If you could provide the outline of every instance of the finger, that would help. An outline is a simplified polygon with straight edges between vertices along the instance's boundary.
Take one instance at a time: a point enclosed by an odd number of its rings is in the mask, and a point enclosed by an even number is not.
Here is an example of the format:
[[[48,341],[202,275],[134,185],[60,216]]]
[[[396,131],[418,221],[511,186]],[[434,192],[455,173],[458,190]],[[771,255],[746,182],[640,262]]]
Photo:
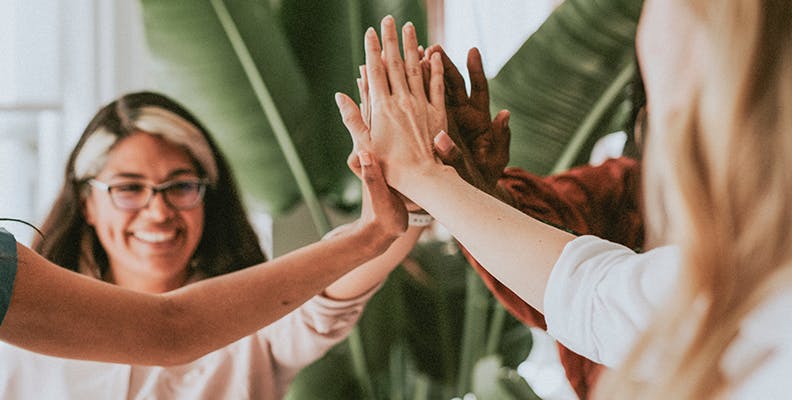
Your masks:
[[[366,67],[365,69],[365,65],[361,70],[361,79],[363,87],[363,92],[365,108],[361,110],[364,112],[364,119],[369,127],[370,126],[371,118],[371,102],[369,94],[369,82]]]
[[[445,96],[444,73],[443,64],[439,53],[434,53],[431,57],[429,101],[443,116],[446,112],[445,107]]]
[[[372,102],[390,95],[387,73],[381,57],[382,50],[376,32],[373,28],[369,28],[365,33],[366,75],[368,79],[369,96]]]
[[[496,157],[500,159],[505,158],[507,164],[508,162],[510,147],[510,126],[509,128],[510,112],[507,110],[501,110],[496,116],[493,122],[493,147],[492,151]]]
[[[356,144],[366,144],[370,140],[367,126],[363,120],[359,109],[352,99],[347,95],[340,93],[336,93],[335,98],[338,107],[342,117],[343,122],[350,134],[354,143]]]
[[[361,78],[357,79],[358,89],[361,103],[360,104],[360,109],[363,121],[365,122],[368,127],[370,127],[370,115],[371,107],[370,100],[368,94],[368,82],[366,73],[366,69],[364,65],[359,67]]]
[[[437,135],[436,135],[433,141],[435,150],[441,160],[444,164],[452,166],[457,170],[461,170],[464,165],[464,159],[462,153],[447,133],[442,131]]]
[[[469,49],[467,63],[471,85],[470,103],[477,109],[482,110],[489,110],[489,97],[487,80],[484,72],[483,65],[480,53],[476,47]]]
[[[361,167],[359,156],[358,158],[357,154],[358,150],[354,149],[347,158],[347,165],[352,172],[359,178],[362,178],[361,171],[362,165]]]
[[[411,93],[419,99],[425,99],[425,94],[418,50],[418,46],[415,28],[411,22],[407,22],[402,29],[402,34],[405,65],[405,72],[409,89]]]
[[[427,98],[430,96],[430,83],[431,69],[430,60],[427,58],[423,58],[420,62],[421,72],[423,85],[423,89]]]
[[[398,36],[396,31],[395,22],[392,16],[389,15],[382,19],[381,25],[382,45],[385,58],[385,66],[392,93],[405,93],[409,90],[405,77],[404,63],[399,50]]]
[[[417,49],[418,51],[418,55],[419,59],[423,59],[425,56],[425,50],[423,46],[421,45],[419,45]]]
[[[368,151],[360,151],[357,154],[361,168],[361,175],[365,190],[369,193],[372,204],[377,204],[378,200],[388,201],[386,196],[390,196],[390,190],[386,182],[379,164],[375,161],[373,156]]]
[[[438,46],[437,51],[440,55],[444,69],[444,76],[447,99],[445,100],[451,105],[459,105],[464,104],[467,100],[467,93],[464,79],[454,64],[444,51]]]

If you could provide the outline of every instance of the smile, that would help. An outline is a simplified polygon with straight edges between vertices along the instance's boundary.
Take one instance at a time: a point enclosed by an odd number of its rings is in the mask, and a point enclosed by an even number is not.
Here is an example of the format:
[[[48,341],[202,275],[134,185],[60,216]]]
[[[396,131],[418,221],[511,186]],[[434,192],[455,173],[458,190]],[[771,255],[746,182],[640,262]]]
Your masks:
[[[137,231],[133,232],[133,236],[137,239],[146,242],[154,244],[161,243],[172,240],[176,237],[177,233],[176,231],[160,232],[155,232]]]

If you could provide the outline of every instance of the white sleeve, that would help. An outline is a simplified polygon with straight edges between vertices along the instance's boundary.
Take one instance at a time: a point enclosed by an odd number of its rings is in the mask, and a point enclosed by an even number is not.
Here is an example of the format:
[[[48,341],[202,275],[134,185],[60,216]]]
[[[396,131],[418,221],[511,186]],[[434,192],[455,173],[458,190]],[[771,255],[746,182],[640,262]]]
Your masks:
[[[679,248],[671,246],[661,247],[639,255],[626,247],[592,236],[582,236],[567,244],[552,271],[545,291],[544,309],[548,332],[566,347],[590,359],[611,367],[619,365],[630,349],[638,334],[645,329],[653,314],[660,306],[674,285],[679,266]]]
[[[331,348],[346,338],[350,333],[359,319],[366,304],[382,285],[382,283],[356,298],[345,300],[336,300],[320,295],[314,297],[298,308],[271,325],[261,330],[258,334],[269,346],[274,362],[282,369],[292,369],[297,371],[320,358]]]

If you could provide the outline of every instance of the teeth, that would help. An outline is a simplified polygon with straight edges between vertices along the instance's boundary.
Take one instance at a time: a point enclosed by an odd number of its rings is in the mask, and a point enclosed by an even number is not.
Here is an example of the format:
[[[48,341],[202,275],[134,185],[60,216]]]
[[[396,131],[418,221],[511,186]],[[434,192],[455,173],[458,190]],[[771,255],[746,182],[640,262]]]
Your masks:
[[[139,231],[133,233],[133,236],[140,240],[151,243],[159,243],[171,240],[176,236],[176,231],[164,232],[145,232]]]

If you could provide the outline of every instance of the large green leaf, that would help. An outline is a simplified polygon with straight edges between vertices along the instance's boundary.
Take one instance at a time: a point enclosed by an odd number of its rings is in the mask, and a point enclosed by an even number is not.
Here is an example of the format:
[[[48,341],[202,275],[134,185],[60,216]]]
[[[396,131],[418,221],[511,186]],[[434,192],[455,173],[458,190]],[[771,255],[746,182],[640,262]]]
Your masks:
[[[512,113],[510,124],[512,133],[511,164],[541,174],[557,171],[585,161],[596,139],[612,131],[625,122],[628,109],[625,105],[627,98],[625,88],[635,75],[634,36],[642,0],[566,0],[526,42],[490,83],[492,110],[509,109]]]
[[[425,32],[425,18],[420,0],[395,0],[359,1],[333,0],[314,2],[291,0],[276,1],[222,0],[187,2],[175,0],[142,0],[146,35],[152,58],[149,71],[158,89],[172,96],[196,113],[213,133],[222,149],[227,153],[242,188],[272,212],[286,211],[302,198],[313,196],[295,184],[295,169],[305,168],[312,188],[321,196],[328,196],[334,205],[349,208],[358,204],[357,185],[357,180],[345,167],[346,156],[351,148],[351,141],[340,120],[333,98],[334,92],[356,93],[355,79],[358,75],[357,66],[363,62],[362,37],[367,26],[377,26],[383,15],[391,14],[399,21],[413,20],[420,32]],[[264,89],[274,101],[277,113],[297,151],[299,168],[294,167],[291,153],[280,144],[273,133],[277,121],[263,111],[259,95],[251,84],[250,71],[243,70],[244,61],[231,39],[217,7],[228,13],[228,24],[239,33],[240,45],[250,53],[253,66],[252,74],[261,79]]]
[[[426,32],[426,19],[420,0],[325,0],[320,2],[299,0],[282,0],[277,10],[282,27],[310,86],[312,95],[315,100],[315,112],[320,120],[322,129],[313,138],[309,149],[319,149],[332,156],[325,157],[327,174],[317,175],[318,178],[330,178],[330,182],[318,181],[317,186],[324,188],[327,184],[336,185],[327,191],[333,204],[341,207],[358,205],[357,190],[349,190],[348,185],[358,188],[358,179],[349,172],[345,165],[346,156],[351,149],[351,140],[339,116],[334,100],[334,92],[357,93],[355,78],[359,77],[358,66],[364,63],[363,48],[363,34],[368,27],[372,26],[378,29],[380,21],[385,15],[392,14],[398,23],[413,21],[419,33]],[[344,193],[354,193],[353,198],[344,198]]]
[[[146,37],[151,56],[149,72],[156,83],[158,89],[183,103],[199,117],[213,133],[221,148],[228,156],[234,172],[242,187],[273,212],[282,211],[295,204],[301,196],[283,151],[274,137],[271,118],[267,117],[224,27],[217,10],[209,1],[142,0]],[[319,123],[308,84],[284,35],[266,3],[247,0],[230,0],[222,3],[250,55],[270,95],[275,101],[278,112],[298,150],[306,155],[301,158],[312,175],[317,177],[330,172],[322,167],[325,163],[322,152],[310,151]]]

